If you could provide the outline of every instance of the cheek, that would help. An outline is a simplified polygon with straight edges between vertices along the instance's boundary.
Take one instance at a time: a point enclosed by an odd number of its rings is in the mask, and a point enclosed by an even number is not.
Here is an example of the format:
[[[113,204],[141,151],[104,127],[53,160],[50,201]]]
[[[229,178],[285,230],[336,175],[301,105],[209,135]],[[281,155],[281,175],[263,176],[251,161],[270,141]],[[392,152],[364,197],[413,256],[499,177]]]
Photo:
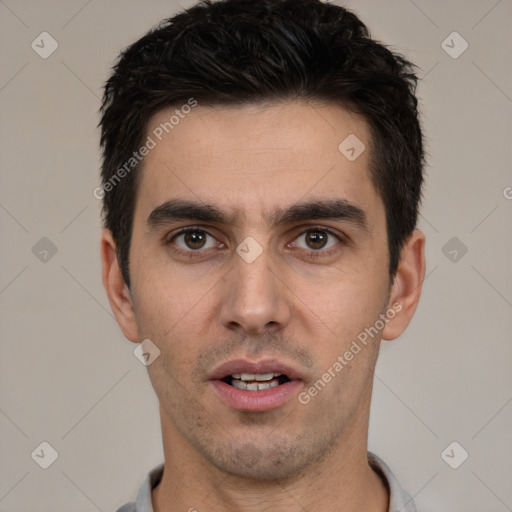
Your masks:
[[[296,295],[302,299],[296,302],[296,306],[309,318],[316,329],[321,329],[329,339],[336,340],[337,348],[342,348],[344,344],[348,343],[364,328],[373,325],[381,312],[386,296],[386,280],[364,273],[354,276],[338,276],[338,280],[333,279],[318,281],[302,281],[296,285]]]
[[[197,309],[204,308],[201,300],[205,295],[210,287],[206,282],[200,285],[194,284],[195,279],[185,275],[179,268],[170,268],[168,264],[161,264],[148,256],[141,255],[141,257],[133,259],[132,288],[134,297],[136,318],[142,333],[148,337],[153,336],[162,340],[172,335],[173,332],[181,332],[184,328],[184,323],[189,329],[194,325],[190,321],[190,315]],[[150,264],[137,265],[139,261],[152,262]]]

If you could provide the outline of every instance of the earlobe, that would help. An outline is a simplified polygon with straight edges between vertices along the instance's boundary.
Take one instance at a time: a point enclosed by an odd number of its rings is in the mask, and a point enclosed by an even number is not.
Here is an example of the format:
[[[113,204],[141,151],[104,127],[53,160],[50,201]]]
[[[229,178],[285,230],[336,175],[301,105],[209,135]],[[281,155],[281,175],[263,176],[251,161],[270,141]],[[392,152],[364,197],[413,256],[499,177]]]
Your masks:
[[[425,234],[416,228],[411,234],[403,247],[397,271],[390,292],[390,296],[388,306],[388,310],[394,309],[395,314],[391,320],[387,323],[382,332],[382,339],[387,340],[393,340],[402,334],[411,320],[416,310],[421,294],[422,286],[425,274],[425,257],[424,253],[425,243]]]
[[[133,307],[133,303],[130,291],[123,278],[119,265],[116,250],[116,245],[110,231],[105,229],[102,234],[101,243],[102,279],[112,310],[119,325],[123,333],[128,340],[136,343],[140,341]]]

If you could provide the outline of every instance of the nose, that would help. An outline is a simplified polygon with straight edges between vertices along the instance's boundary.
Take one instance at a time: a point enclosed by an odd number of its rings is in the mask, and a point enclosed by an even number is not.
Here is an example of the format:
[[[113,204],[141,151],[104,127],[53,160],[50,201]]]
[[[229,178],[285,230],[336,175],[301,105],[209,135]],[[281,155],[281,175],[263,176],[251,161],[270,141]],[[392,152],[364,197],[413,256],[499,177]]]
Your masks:
[[[273,267],[269,250],[264,250],[257,259],[249,263],[237,254],[234,255],[233,270],[226,275],[223,293],[223,301],[220,313],[220,320],[225,327],[232,330],[239,331],[243,334],[260,335],[281,330],[290,322],[290,306],[289,302],[290,292],[283,279]]]

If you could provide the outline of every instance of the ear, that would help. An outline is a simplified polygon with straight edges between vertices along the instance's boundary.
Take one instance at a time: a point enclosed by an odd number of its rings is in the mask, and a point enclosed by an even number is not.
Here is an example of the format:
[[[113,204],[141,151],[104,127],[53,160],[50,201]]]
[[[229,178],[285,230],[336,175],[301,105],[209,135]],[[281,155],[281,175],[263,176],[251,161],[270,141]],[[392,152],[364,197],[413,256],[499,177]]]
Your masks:
[[[401,335],[408,325],[414,314],[420,298],[425,272],[425,257],[424,253],[425,243],[425,236],[422,231],[415,229],[408,238],[402,250],[398,268],[390,292],[390,296],[388,304],[388,311],[395,310],[395,316],[387,323],[382,332],[382,339],[387,340],[392,340]]]
[[[128,340],[136,343],[140,341],[138,330],[133,307],[133,303],[130,290],[124,281],[118,262],[116,251],[116,245],[114,241],[110,230],[104,230],[102,234],[101,241],[102,279],[112,310],[119,325],[123,333]]]

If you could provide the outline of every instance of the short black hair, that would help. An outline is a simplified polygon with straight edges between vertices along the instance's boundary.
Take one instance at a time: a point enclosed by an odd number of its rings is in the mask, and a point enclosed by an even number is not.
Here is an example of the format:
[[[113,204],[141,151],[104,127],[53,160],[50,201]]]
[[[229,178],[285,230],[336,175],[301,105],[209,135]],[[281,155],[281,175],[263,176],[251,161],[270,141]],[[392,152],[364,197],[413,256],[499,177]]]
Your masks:
[[[132,160],[132,170],[125,165],[144,143],[149,118],[163,108],[186,104],[192,100],[202,105],[242,105],[252,103],[275,103],[291,100],[318,101],[337,104],[363,116],[371,129],[370,178],[385,205],[389,253],[389,274],[391,279],[396,273],[403,245],[416,226],[422,193],[424,158],[423,141],[415,93],[418,79],[414,71],[415,65],[370,36],[369,30],[355,14],[343,7],[315,0],[203,0],[196,5],[160,23],[121,53],[106,84],[101,108],[102,190],[104,226],[111,231],[117,248],[117,255],[124,280],[129,287],[129,253],[136,197],[143,161]]]

